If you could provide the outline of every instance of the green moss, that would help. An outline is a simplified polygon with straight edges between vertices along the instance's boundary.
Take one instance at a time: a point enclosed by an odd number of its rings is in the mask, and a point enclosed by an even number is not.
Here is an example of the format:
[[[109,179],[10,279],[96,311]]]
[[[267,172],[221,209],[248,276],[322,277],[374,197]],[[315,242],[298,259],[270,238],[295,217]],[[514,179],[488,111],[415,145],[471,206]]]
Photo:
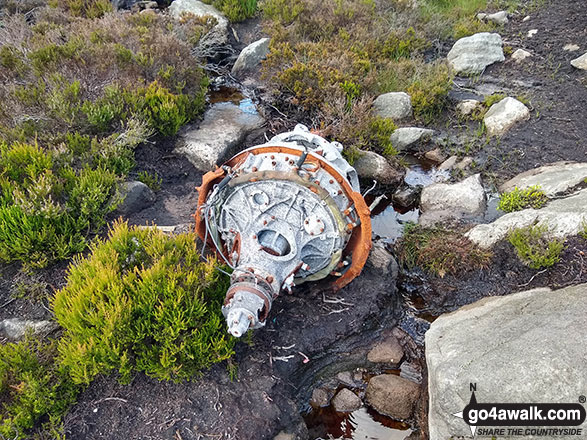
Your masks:
[[[548,200],[543,190],[541,190],[539,184],[531,187],[521,190],[516,187],[511,192],[503,193],[500,197],[499,203],[497,209],[507,212],[513,212],[528,208],[538,209],[544,206]]]
[[[417,79],[407,90],[411,97],[413,109],[415,116],[422,119],[426,122],[431,122],[445,107],[448,94],[452,86],[452,82],[453,78],[446,64],[441,63],[432,68],[428,69],[421,78]]]
[[[75,383],[88,383],[98,374],[118,369],[121,381],[128,382],[135,371],[143,371],[156,378],[177,380],[188,379],[215,363],[229,358],[233,352],[234,339],[226,333],[224,320],[220,310],[229,280],[220,277],[214,266],[216,261],[202,262],[196,247],[196,238],[193,233],[168,237],[155,228],[141,229],[117,222],[110,231],[108,239],[95,242],[89,257],[77,258],[69,269],[67,286],[56,294],[52,303],[57,320],[66,330],[59,344],[60,360],[70,371]]]
[[[30,433],[31,428],[38,427],[40,420],[45,420],[43,430],[48,438],[57,438],[61,436],[61,418],[74,401],[79,390],[73,383],[65,369],[55,364],[54,359],[56,352],[56,341],[43,343],[29,335],[22,342],[0,344],[0,391],[3,405],[0,409],[0,434],[3,438],[18,439],[31,438]]]
[[[537,225],[512,230],[508,235],[508,240],[516,250],[518,256],[522,262],[531,268],[538,269],[552,266],[560,260],[560,255],[564,248],[564,242],[559,239],[552,239],[548,237],[548,228],[546,225],[538,226]]]

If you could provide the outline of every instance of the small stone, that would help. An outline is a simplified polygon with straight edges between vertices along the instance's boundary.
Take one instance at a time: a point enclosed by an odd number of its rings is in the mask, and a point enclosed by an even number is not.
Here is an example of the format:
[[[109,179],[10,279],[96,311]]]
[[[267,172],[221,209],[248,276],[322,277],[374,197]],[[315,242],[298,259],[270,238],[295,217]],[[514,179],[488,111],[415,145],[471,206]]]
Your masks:
[[[478,20],[483,21],[487,18],[488,14],[486,13],[481,12],[477,14],[476,17]]]
[[[274,440],[296,440],[296,436],[294,434],[288,433],[281,431],[278,435],[274,437]]]
[[[355,385],[355,381],[354,381],[352,373],[349,371],[345,371],[337,374],[336,379],[342,384],[347,386],[351,386],[351,387]]]
[[[402,151],[414,146],[421,141],[429,140],[434,133],[434,131],[429,129],[414,127],[403,127],[395,130],[392,134],[390,138],[393,147],[398,151]]]
[[[374,242],[368,258],[368,262],[370,266],[378,270],[381,275],[384,276],[390,274],[394,279],[397,278],[398,270],[398,266],[392,254],[388,252],[383,243],[378,242]]]
[[[368,353],[367,358],[369,362],[377,363],[398,364],[404,356],[404,352],[402,347],[397,339],[393,337],[390,337],[376,344]]]
[[[397,190],[392,197],[393,202],[400,206],[405,208],[409,208],[416,204],[418,200],[421,191],[418,186],[408,186]]]
[[[458,158],[459,157],[455,155],[450,157],[439,166],[437,169],[441,171],[450,170],[454,167],[457,162]]]
[[[473,99],[468,99],[466,100],[460,101],[456,108],[458,113],[463,116],[467,116],[471,114],[481,105],[480,101]]]
[[[508,23],[508,15],[507,11],[500,11],[495,13],[487,15],[486,20],[494,23],[500,25],[504,25]]]
[[[471,75],[480,74],[490,65],[496,62],[500,62],[505,60],[502,47],[503,45],[501,35],[494,33],[483,32],[459,39],[448,53],[447,58],[450,66],[454,69],[457,74]]]
[[[583,70],[587,70],[587,53],[586,53],[581,56],[571,61],[571,65],[576,68],[579,69]]]
[[[38,321],[15,318],[11,318],[0,321],[0,336],[13,341],[21,340],[29,329],[32,333],[37,335],[44,335],[56,330],[59,326],[54,321],[42,320]]]
[[[464,157],[461,161],[457,163],[455,167],[460,170],[464,170],[471,166],[471,165],[473,162],[473,158],[469,157]]]
[[[369,382],[366,392],[366,400],[373,408],[382,414],[401,420],[409,419],[413,414],[415,406],[420,394],[419,385],[401,377],[389,374],[383,374],[372,378]]]
[[[400,368],[400,376],[413,382],[420,384],[422,381],[422,373],[420,367],[412,363],[404,362]]]
[[[483,118],[488,134],[492,136],[501,136],[515,124],[519,122],[530,118],[530,111],[523,103],[516,99],[511,97],[506,97],[497,103],[492,105]]]
[[[121,184],[118,190],[118,195],[122,198],[122,202],[117,206],[116,211],[119,213],[127,216],[140,211],[152,205],[156,199],[155,193],[146,185],[139,181],[131,181],[129,182],[125,182]]]
[[[330,401],[328,392],[322,388],[317,388],[313,390],[311,399],[310,400],[310,405],[315,408],[326,407]]]
[[[252,43],[243,49],[239,55],[232,69],[232,74],[235,75],[252,70],[257,67],[262,60],[266,57],[269,51],[270,38],[263,38]]]
[[[569,43],[570,44],[566,44],[563,48],[563,50],[567,51],[572,52],[579,50],[580,48],[577,44]]]
[[[529,16],[525,16],[522,21],[522,22],[526,22],[530,20],[532,18]]]
[[[393,167],[386,158],[376,153],[369,151],[361,151],[359,158],[355,161],[353,165],[359,177],[366,179],[374,179],[385,185],[395,185],[401,182],[405,173],[405,169]]]
[[[517,62],[519,63],[520,62],[527,58],[532,56],[531,53],[523,49],[518,49],[512,54],[511,58]]]
[[[533,30],[529,30],[527,34],[528,37],[531,38],[538,33],[538,29],[531,29]]]
[[[400,120],[412,116],[412,105],[410,96],[404,92],[390,92],[378,96],[373,103],[374,113],[378,116],[385,118],[390,118],[394,120]]]
[[[334,409],[338,412],[351,412],[356,410],[360,408],[362,404],[361,400],[355,393],[348,389],[344,388],[338,392],[332,401],[332,405]]]
[[[424,154],[425,158],[432,161],[437,163],[441,163],[446,160],[446,156],[443,151],[439,148],[436,148],[436,149],[429,151]]]

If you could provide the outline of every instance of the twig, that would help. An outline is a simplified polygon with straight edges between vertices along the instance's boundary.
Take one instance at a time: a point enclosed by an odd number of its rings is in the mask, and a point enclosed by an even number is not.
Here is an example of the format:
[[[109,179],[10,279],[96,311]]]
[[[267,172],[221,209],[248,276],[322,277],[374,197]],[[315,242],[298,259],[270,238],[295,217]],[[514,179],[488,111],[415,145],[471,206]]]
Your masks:
[[[12,298],[10,299],[4,303],[5,304],[0,305],[0,308],[4,308],[5,307],[12,303],[17,298]]]
[[[545,269],[533,275],[527,283],[521,284],[517,286],[519,287],[523,287],[528,285],[532,282],[535,277],[547,271],[549,269]]]
[[[326,314],[325,316],[329,316],[327,315],[342,313],[351,309],[347,308],[349,307],[337,310],[333,310]]]
[[[273,360],[283,361],[284,362],[288,362],[290,358],[291,359],[295,357],[294,355],[290,355],[288,356],[284,356],[272,357]]]

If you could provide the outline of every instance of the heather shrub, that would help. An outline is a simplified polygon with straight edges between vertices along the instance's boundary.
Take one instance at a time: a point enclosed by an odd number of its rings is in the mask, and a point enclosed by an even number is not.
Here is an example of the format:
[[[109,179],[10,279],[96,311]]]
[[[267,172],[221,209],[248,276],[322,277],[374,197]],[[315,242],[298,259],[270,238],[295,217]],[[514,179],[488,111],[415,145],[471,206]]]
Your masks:
[[[142,371],[157,379],[187,380],[213,364],[231,357],[234,341],[226,331],[221,308],[228,282],[215,269],[216,261],[202,262],[196,247],[196,236],[192,233],[168,237],[155,228],[141,229],[117,221],[111,229],[107,239],[95,241],[87,257],[76,257],[68,272],[67,286],[56,294],[52,303],[56,318],[65,331],[59,345],[60,361],[68,368],[75,383],[88,383],[98,374],[118,370],[121,382],[128,382],[135,372]]]
[[[56,347],[56,341],[42,342],[29,335],[24,340],[18,343],[8,343],[0,344],[0,393],[2,397],[2,405],[0,409],[0,437],[8,439],[20,439],[31,438],[32,428],[42,429],[45,434],[51,438],[61,438],[61,417],[74,402],[79,389],[71,380],[66,370],[62,367],[55,363]]]

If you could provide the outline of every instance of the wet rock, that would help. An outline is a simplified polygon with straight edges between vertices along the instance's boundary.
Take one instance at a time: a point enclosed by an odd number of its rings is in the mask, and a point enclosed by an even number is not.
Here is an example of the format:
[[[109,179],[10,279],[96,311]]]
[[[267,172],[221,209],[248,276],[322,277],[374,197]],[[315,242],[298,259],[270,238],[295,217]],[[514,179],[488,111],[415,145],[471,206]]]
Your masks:
[[[482,73],[486,67],[496,62],[501,62],[505,60],[502,47],[503,43],[500,35],[495,33],[489,33],[485,32],[472,35],[472,36],[459,39],[454,45],[447,56],[448,62],[457,74],[473,75]]]
[[[311,399],[310,400],[310,406],[317,408],[328,406],[330,401],[329,393],[325,389],[321,388],[317,388],[313,390]]]
[[[368,264],[372,267],[378,270],[383,275],[391,274],[394,279],[397,278],[398,273],[399,269],[396,261],[392,254],[388,252],[383,243],[378,242],[374,242],[368,259]]]
[[[264,58],[265,58],[269,51],[270,38],[263,38],[252,43],[243,49],[239,55],[232,69],[232,74],[237,75],[255,69]]]
[[[59,328],[58,324],[52,321],[44,320],[38,321],[21,319],[19,318],[11,318],[0,321],[0,336],[13,341],[21,340],[25,335],[27,331],[31,331],[36,335],[46,335]]]
[[[439,148],[435,148],[434,150],[429,151],[424,154],[425,158],[437,163],[441,163],[446,160],[446,156],[443,151]]]
[[[403,127],[395,130],[392,134],[390,140],[393,146],[396,150],[401,151],[414,147],[417,143],[428,140],[434,133],[434,131],[429,129],[414,127]]]
[[[392,197],[393,201],[398,205],[402,207],[407,208],[414,206],[417,202],[420,195],[421,189],[420,187],[407,186],[407,187],[402,188],[395,192]]]
[[[380,413],[384,414],[396,419],[404,420],[410,418],[413,413],[415,405],[419,396],[419,386],[415,383],[398,376],[389,374],[383,374],[372,378],[369,382],[366,393],[366,399],[369,404]]]
[[[344,388],[339,391],[333,399],[332,404],[335,410],[339,412],[351,412],[360,408],[362,404],[361,400],[355,393],[348,389]]]
[[[566,44],[563,48],[564,51],[573,52],[579,50],[580,48],[577,44],[569,43],[570,44]]]
[[[420,206],[422,213],[426,213],[442,211],[450,213],[450,217],[455,218],[465,215],[479,215],[484,212],[486,205],[486,198],[480,175],[476,174],[460,182],[453,184],[437,183],[424,188],[422,192]]]
[[[512,97],[506,97],[497,103],[492,105],[483,118],[488,134],[492,136],[498,136],[502,135],[514,125],[519,122],[530,118],[530,111],[523,103]]]
[[[422,381],[422,373],[421,369],[418,365],[406,362],[402,362],[400,369],[400,376],[409,380],[416,383],[420,384]]]
[[[562,162],[558,162],[524,172],[507,181],[500,186],[500,192],[507,192],[511,191],[515,188],[524,189],[538,185],[547,197],[551,198],[555,196],[560,195],[583,183],[587,177],[587,163]]]
[[[174,152],[184,156],[197,168],[203,171],[208,171],[212,169],[230,154],[248,134],[255,129],[261,127],[265,120],[259,115],[243,111],[240,107],[234,104],[225,102],[212,105],[204,114],[204,119],[199,127],[190,129],[182,133],[180,141]]]
[[[518,49],[512,54],[511,58],[517,62],[518,63],[532,56],[531,53],[523,49]]]
[[[336,375],[336,379],[342,384],[346,386],[354,387],[355,385],[355,381],[353,375],[350,371],[343,371],[345,372],[341,372]]]
[[[571,65],[576,68],[579,69],[583,70],[587,70],[587,53],[586,53],[581,56],[571,61]]]
[[[174,0],[168,8],[169,13],[176,19],[180,19],[183,13],[191,13],[199,17],[212,16],[216,21],[216,25],[206,35],[202,37],[196,49],[197,56],[213,58],[217,55],[217,52],[222,52],[224,47],[228,45],[229,41],[228,32],[228,27],[229,23],[226,17],[213,6],[202,2],[198,0]]]
[[[488,224],[477,225],[466,234],[469,239],[482,247],[489,248],[499,241],[506,238],[510,230],[535,225],[545,225],[549,230],[551,236],[561,238],[577,234],[583,230],[584,222],[587,222],[587,188],[568,197],[551,201],[544,207],[540,209],[527,209],[507,214]]]
[[[456,164],[458,160],[458,156],[454,155],[450,157],[439,166],[438,169],[442,171],[447,170],[451,170]]]
[[[429,417],[430,439],[469,438],[471,429],[462,420],[451,415],[462,410],[471,398],[469,383],[478,383],[477,399],[482,402],[576,402],[579,391],[587,389],[585,366],[587,359],[587,333],[581,330],[585,328],[587,312],[587,285],[583,284],[554,291],[547,288],[541,288],[505,296],[486,298],[449,314],[443,315],[433,322],[425,337],[426,356],[430,399]]]
[[[407,118],[412,115],[412,107],[411,98],[406,92],[390,92],[378,96],[374,101],[373,104],[374,113],[378,116],[385,118],[390,118],[394,120],[399,120]]]
[[[152,205],[156,199],[155,193],[145,184],[139,181],[123,182],[119,187],[118,192],[119,197],[122,198],[122,202],[117,206],[116,211],[119,213],[127,216],[140,211]]]
[[[405,169],[392,166],[388,160],[379,154],[369,151],[361,151],[361,155],[353,164],[359,176],[360,177],[366,179],[374,179],[383,184],[388,185],[396,185],[401,181],[405,173]]]
[[[467,116],[472,114],[476,109],[480,107],[481,104],[480,101],[473,99],[462,100],[459,104],[458,103],[456,108],[458,113],[463,116]]]
[[[398,340],[394,337],[389,337],[375,345],[368,353],[367,358],[369,362],[377,363],[398,364],[404,356],[404,351]]]
[[[499,12],[488,14],[485,18],[486,21],[494,23],[500,25],[504,25],[508,23],[508,15],[507,11],[499,11]]]

